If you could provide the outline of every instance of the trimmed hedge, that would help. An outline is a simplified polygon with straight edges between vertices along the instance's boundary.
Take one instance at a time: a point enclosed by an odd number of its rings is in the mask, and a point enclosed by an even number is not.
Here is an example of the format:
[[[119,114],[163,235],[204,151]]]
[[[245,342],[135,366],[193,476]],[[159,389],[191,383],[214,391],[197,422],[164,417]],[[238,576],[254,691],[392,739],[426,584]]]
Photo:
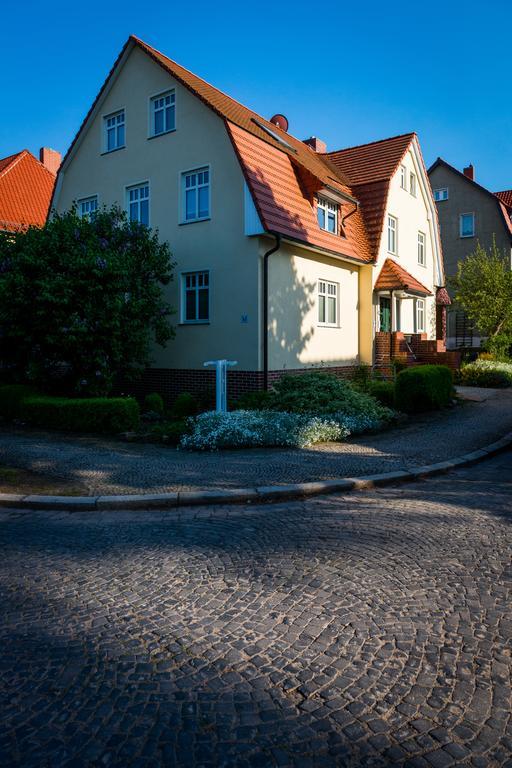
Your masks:
[[[0,418],[9,421],[21,418],[22,414],[23,401],[26,397],[34,394],[34,390],[27,385],[15,384],[0,386]]]
[[[421,365],[401,371],[397,376],[395,388],[395,404],[398,409],[407,413],[421,412],[443,408],[449,404],[452,398],[453,390],[453,378],[451,370],[447,366],[435,365]]]
[[[368,386],[368,392],[383,405],[393,409],[395,402],[395,386],[394,382],[381,380],[371,380]]]
[[[139,405],[133,398],[94,398],[74,399],[44,396],[30,396],[23,399],[21,417],[29,424],[33,426],[69,431],[115,433],[134,430],[139,426]]]

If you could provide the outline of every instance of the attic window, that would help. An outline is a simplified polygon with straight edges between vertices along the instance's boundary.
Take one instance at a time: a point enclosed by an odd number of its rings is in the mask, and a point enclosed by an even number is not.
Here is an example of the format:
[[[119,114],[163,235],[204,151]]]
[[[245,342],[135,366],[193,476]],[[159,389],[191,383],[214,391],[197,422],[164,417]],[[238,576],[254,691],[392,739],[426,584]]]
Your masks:
[[[330,232],[334,234],[338,234],[338,219],[339,207],[337,204],[319,196],[317,204],[317,213],[318,223],[321,229]]]
[[[292,151],[295,152],[292,146],[283,138],[268,127],[265,124],[254,118],[252,118],[253,122],[264,131],[272,138],[283,146]]]

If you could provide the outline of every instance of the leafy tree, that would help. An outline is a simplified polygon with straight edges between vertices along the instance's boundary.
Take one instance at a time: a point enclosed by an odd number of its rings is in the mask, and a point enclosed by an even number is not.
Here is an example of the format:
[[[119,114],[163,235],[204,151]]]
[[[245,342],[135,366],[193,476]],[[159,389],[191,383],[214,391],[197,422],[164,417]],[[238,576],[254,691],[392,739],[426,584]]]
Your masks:
[[[505,253],[500,253],[494,240],[492,246],[488,251],[478,243],[475,251],[464,260],[459,262],[457,274],[451,282],[455,290],[455,302],[475,324],[482,336],[487,337],[486,347],[501,356],[507,352],[512,342],[512,275],[510,262]]]
[[[168,244],[159,242],[157,233],[136,222],[128,221],[125,213],[114,207],[97,212],[95,219],[79,218],[75,210],[52,217],[42,229],[30,228],[26,232],[0,237],[0,362],[4,370],[11,371],[11,379],[31,382],[40,387],[87,395],[101,395],[109,392],[116,377],[133,378],[148,362],[153,341],[163,346],[175,335],[170,320],[171,308],[164,299],[162,288],[172,280],[173,265]]]

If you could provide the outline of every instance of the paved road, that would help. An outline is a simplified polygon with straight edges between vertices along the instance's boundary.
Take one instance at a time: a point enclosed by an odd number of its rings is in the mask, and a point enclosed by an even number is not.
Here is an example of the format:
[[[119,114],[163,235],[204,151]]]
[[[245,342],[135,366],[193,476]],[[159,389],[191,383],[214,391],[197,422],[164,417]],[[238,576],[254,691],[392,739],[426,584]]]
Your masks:
[[[512,429],[512,390],[481,390],[470,390],[480,399],[449,411],[430,413],[396,428],[377,435],[364,435],[342,443],[325,444],[302,450],[277,449],[271,450],[241,450],[195,453],[176,450],[169,446],[125,443],[107,439],[7,429],[0,429],[0,460],[7,465],[17,465],[49,475],[56,475],[84,485],[91,495],[140,493],[151,491],[155,493],[216,488],[231,488],[312,481],[410,469],[415,466],[447,460],[482,447],[497,440]]]
[[[0,512],[1,559],[0,564],[0,762],[1,766],[101,766],[295,766],[401,766],[441,768],[448,765],[512,766],[511,676],[512,630],[512,452],[468,469],[412,486],[270,506],[195,509],[179,513],[64,513]]]

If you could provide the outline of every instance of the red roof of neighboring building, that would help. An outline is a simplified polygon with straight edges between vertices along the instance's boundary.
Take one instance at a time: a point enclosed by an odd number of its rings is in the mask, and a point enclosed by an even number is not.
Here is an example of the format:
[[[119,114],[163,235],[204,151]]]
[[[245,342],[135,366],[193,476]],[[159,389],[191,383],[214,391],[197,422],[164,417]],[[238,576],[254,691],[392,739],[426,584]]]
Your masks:
[[[505,190],[498,192],[494,193],[507,207],[512,209],[512,190]]]
[[[23,151],[0,160],[0,230],[7,231],[17,231],[31,226],[43,226],[46,220],[56,177],[27,150]]]
[[[383,265],[375,285],[375,290],[404,290],[413,293],[427,296],[432,295],[430,290],[422,284],[402,267],[390,258],[387,258]]]

